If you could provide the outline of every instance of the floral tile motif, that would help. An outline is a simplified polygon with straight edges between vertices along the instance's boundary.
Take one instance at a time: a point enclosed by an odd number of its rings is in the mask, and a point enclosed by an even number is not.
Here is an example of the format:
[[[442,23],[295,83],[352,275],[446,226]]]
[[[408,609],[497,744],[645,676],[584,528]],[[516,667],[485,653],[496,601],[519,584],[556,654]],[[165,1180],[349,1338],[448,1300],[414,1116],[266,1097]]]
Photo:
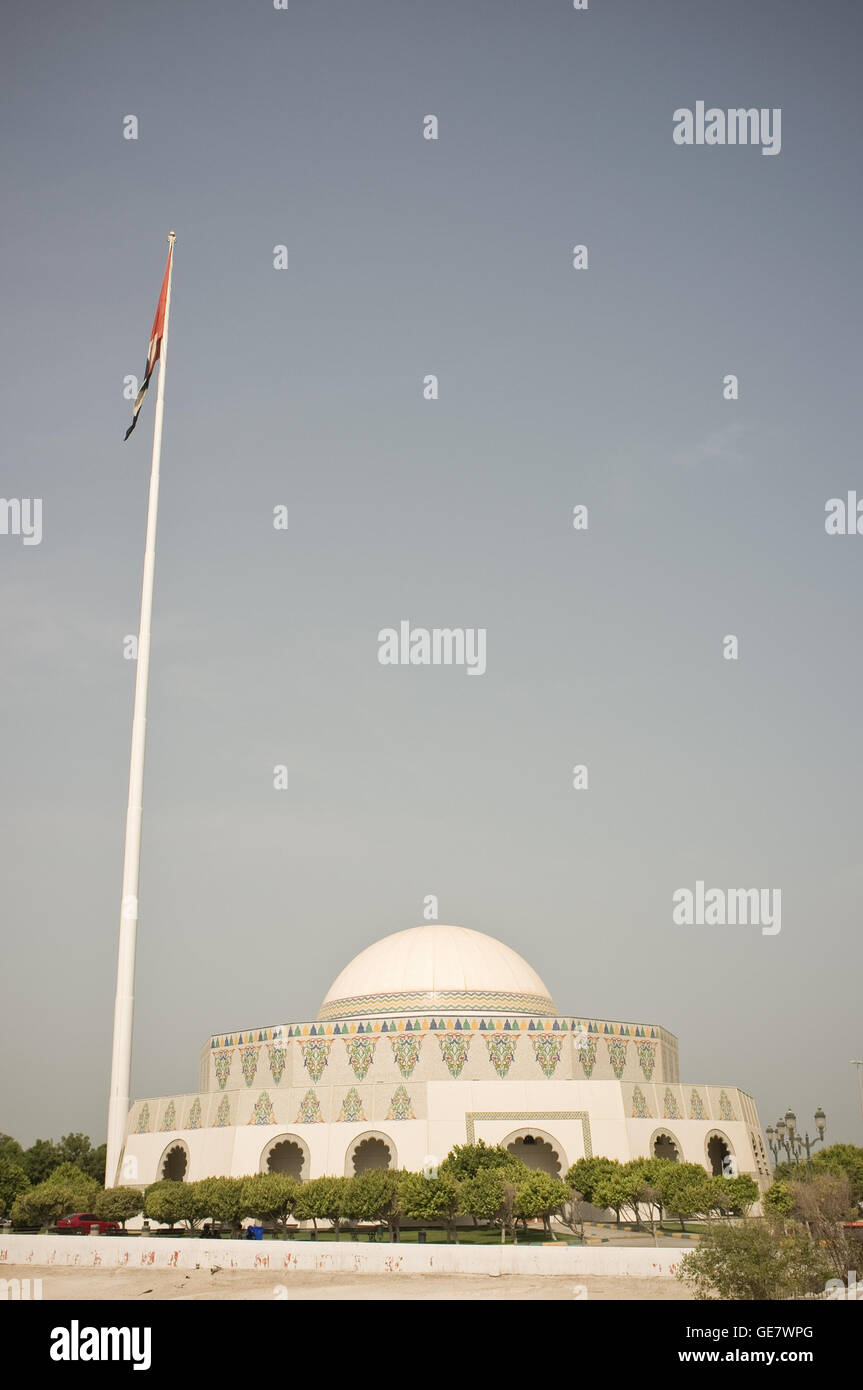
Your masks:
[[[145,1134],[150,1132],[150,1116],[149,1105],[146,1101],[143,1105],[139,1115],[135,1130],[135,1134]]]
[[[317,1037],[300,1040],[300,1047],[304,1063],[313,1082],[317,1083],[321,1078],[327,1064],[332,1043],[330,1039]]]
[[[484,1039],[487,1047],[490,1059],[499,1077],[505,1078],[515,1058],[516,1047],[519,1034],[505,1033],[487,1034]]]
[[[652,1118],[650,1110],[645,1095],[637,1084],[634,1088],[632,1098],[632,1116],[638,1118]]]
[[[241,1068],[247,1087],[251,1087],[254,1081],[257,1069],[259,1048],[254,1045],[247,1045],[240,1048]]]
[[[288,1043],[284,1040],[278,1039],[267,1046],[269,1066],[272,1078],[276,1086],[280,1083],[285,1069],[288,1052]]]
[[[379,1038],[373,1035],[355,1035],[344,1039],[347,1056],[357,1079],[363,1081],[373,1061],[376,1048]]]
[[[404,1085],[400,1084],[393,1094],[389,1110],[386,1117],[389,1120],[410,1120],[416,1118],[411,1103],[409,1095]]]
[[[616,1080],[621,1080],[626,1064],[628,1041],[618,1037],[606,1039],[609,1060]]]
[[[680,1119],[682,1118],[676,1097],[670,1088],[666,1087],[664,1096],[663,1109],[663,1117],[667,1119]]]
[[[394,1057],[402,1076],[406,1079],[410,1078],[420,1058],[422,1040],[421,1035],[414,1033],[402,1033],[389,1037]]]
[[[453,1032],[437,1034],[437,1039],[440,1046],[441,1053],[452,1078],[457,1079],[468,1059],[468,1053],[470,1041],[470,1033]]]
[[[563,1039],[560,1033],[536,1033],[530,1036],[536,1059],[545,1077],[550,1079],[553,1075],[560,1060]]]
[[[324,1119],[318,1097],[315,1091],[310,1088],[306,1093],[299,1107],[296,1123],[323,1123]]]
[[[579,1041],[577,1048],[579,1059],[586,1078],[590,1079],[596,1063],[597,1041],[595,1037],[583,1036]]]
[[[250,1124],[261,1125],[274,1125],[275,1121],[272,1103],[266,1091],[263,1091],[256,1100],[254,1107],[253,1115],[249,1122]]]
[[[214,1060],[215,1072],[219,1088],[224,1091],[230,1073],[232,1053],[233,1049],[229,1048],[216,1051],[214,1055]]]
[[[176,1107],[173,1099],[169,1101],[164,1114],[162,1128],[162,1132],[174,1131],[177,1127],[176,1122]]]
[[[200,1098],[196,1097],[190,1109],[187,1124],[187,1129],[198,1129],[202,1127],[202,1108]]]
[[[691,1091],[690,1102],[690,1118],[703,1121],[706,1117],[704,1106],[701,1096],[697,1089],[693,1088]]]
[[[730,1121],[736,1121],[737,1117],[725,1091],[723,1089],[720,1093],[720,1115],[723,1120]]]
[[[652,1078],[655,1066],[656,1042],[642,1041],[637,1044],[638,1059],[643,1073],[644,1079],[649,1082]]]
[[[215,1121],[215,1127],[228,1127],[230,1124],[230,1104],[228,1095],[224,1095],[220,1102]]]
[[[366,1117],[363,1110],[361,1099],[355,1087],[351,1087],[343,1099],[341,1113],[339,1117],[339,1122],[347,1122],[364,1121]]]

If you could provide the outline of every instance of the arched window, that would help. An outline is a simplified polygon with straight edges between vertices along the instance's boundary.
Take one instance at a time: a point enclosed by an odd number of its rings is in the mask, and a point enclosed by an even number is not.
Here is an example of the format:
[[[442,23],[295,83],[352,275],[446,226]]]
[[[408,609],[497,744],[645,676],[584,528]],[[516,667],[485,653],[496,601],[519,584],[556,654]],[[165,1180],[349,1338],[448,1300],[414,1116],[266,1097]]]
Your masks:
[[[722,1176],[726,1170],[724,1161],[733,1156],[733,1149],[727,1137],[719,1131],[713,1130],[708,1136],[706,1142],[706,1151],[707,1165],[713,1176]]]
[[[261,1173],[274,1173],[289,1176],[300,1182],[308,1179],[310,1175],[310,1167],[309,1152],[306,1144],[299,1136],[291,1134],[281,1134],[267,1144],[261,1153],[260,1168]]]
[[[389,1137],[376,1131],[371,1131],[359,1136],[349,1148],[346,1160],[346,1176],[353,1176],[371,1170],[383,1170],[397,1167],[397,1157],[395,1145]]]
[[[511,1134],[503,1140],[501,1146],[525,1163],[531,1169],[544,1172],[555,1178],[561,1177],[568,1167],[562,1146],[550,1135],[540,1130],[532,1129],[522,1129]]]
[[[174,1141],[164,1152],[159,1164],[159,1180],[184,1181],[187,1174],[189,1163],[189,1151],[184,1141]]]
[[[680,1145],[673,1135],[663,1129],[653,1135],[651,1142],[652,1156],[676,1162],[680,1161]]]

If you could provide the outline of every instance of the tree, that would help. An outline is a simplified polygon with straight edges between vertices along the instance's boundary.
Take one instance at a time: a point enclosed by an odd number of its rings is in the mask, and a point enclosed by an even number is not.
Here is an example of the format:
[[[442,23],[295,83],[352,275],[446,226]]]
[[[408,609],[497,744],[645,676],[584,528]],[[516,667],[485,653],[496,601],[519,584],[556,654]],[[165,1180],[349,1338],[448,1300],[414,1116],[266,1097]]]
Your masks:
[[[514,1234],[516,1185],[510,1172],[501,1168],[480,1168],[474,1176],[466,1179],[461,1185],[461,1206],[463,1211],[480,1221],[501,1226],[501,1242],[505,1243],[506,1233]]]
[[[846,1176],[850,1182],[852,1203],[863,1201],[863,1148],[847,1143],[841,1143],[818,1150],[812,1158],[812,1170],[813,1174],[829,1173]],[[795,1176],[805,1176],[799,1168]]]
[[[244,1215],[273,1222],[283,1234],[286,1230],[288,1218],[294,1210],[299,1194],[299,1185],[296,1180],[285,1174],[275,1173],[266,1173],[247,1177],[243,1182],[242,1206]]]
[[[209,1217],[213,1220],[231,1228],[235,1234],[241,1231],[244,1212],[244,1179],[236,1177],[212,1176],[182,1186],[193,1189],[195,1204],[200,1217]]]
[[[24,1170],[8,1157],[0,1156],[0,1216],[8,1216],[16,1198],[31,1186],[29,1180]]]
[[[702,1236],[697,1248],[684,1256],[677,1272],[677,1278],[688,1284],[697,1300],[777,1300],[802,1297],[822,1291],[830,1268],[822,1250],[807,1234],[799,1229],[788,1235],[779,1234],[761,1222],[747,1220],[737,1224],[717,1222]]]
[[[771,1217],[780,1224],[784,1218],[790,1217],[794,1207],[794,1200],[789,1182],[783,1178],[772,1184],[763,1197],[763,1204],[766,1216]]]
[[[514,1214],[525,1221],[532,1219],[542,1219],[546,1230],[551,1235],[550,1217],[552,1213],[559,1210],[569,1197],[569,1192],[565,1183],[540,1170],[534,1170],[516,1186]]]
[[[23,1190],[14,1200],[11,1213],[14,1224],[38,1225],[46,1230],[55,1225],[60,1218],[71,1213],[92,1211],[93,1205],[100,1191],[99,1185],[71,1164],[66,1164],[54,1170],[46,1181]]]
[[[45,1181],[62,1162],[56,1146],[52,1140],[37,1139],[23,1154],[23,1166],[32,1184],[37,1185]]]
[[[0,1158],[7,1159],[16,1164],[20,1168],[25,1169],[25,1164],[23,1160],[23,1150],[21,1145],[17,1140],[6,1134],[0,1133]]]
[[[312,1220],[316,1232],[318,1219],[331,1222],[334,1238],[338,1238],[342,1218],[347,1216],[350,1203],[347,1185],[356,1180],[343,1177],[322,1176],[304,1183],[300,1185],[294,1208],[294,1213],[298,1220]]]
[[[480,1169],[493,1170],[504,1170],[512,1174],[521,1174],[525,1171],[530,1171],[520,1159],[499,1146],[490,1146],[480,1139],[477,1143],[454,1147],[440,1166],[441,1175],[445,1174],[459,1182],[476,1176]]]
[[[848,1271],[859,1255],[855,1255],[844,1228],[846,1222],[853,1217],[853,1183],[847,1172],[837,1166],[836,1171],[828,1168],[821,1172],[814,1171],[806,1176],[790,1183],[795,1215],[805,1226],[807,1231],[832,1266],[833,1274],[847,1282]]]
[[[189,1229],[195,1229],[197,1224],[207,1212],[201,1211],[197,1191],[197,1184],[166,1180],[161,1180],[147,1188],[144,1193],[143,1204],[144,1215],[160,1224],[166,1224],[172,1228],[179,1222],[183,1222]]]
[[[622,1208],[628,1206],[634,1209],[638,1223],[638,1203],[637,1192],[642,1183],[640,1176],[626,1169],[623,1165],[618,1164],[594,1180],[592,1187],[592,1201],[595,1205],[614,1210],[617,1223],[619,1226]]]
[[[399,1240],[401,1210],[400,1187],[403,1175],[393,1170],[373,1169],[364,1172],[349,1180],[342,1206],[343,1214],[354,1220],[369,1222],[378,1221],[386,1223],[390,1240]]]
[[[125,1221],[141,1213],[143,1209],[143,1195],[139,1190],[127,1187],[120,1186],[99,1191],[92,1205],[94,1214],[102,1220],[118,1222],[125,1231]]]
[[[582,1158],[572,1165],[566,1174],[564,1180],[569,1188],[574,1188],[581,1192],[584,1201],[590,1204],[597,1204],[594,1200],[594,1188],[597,1181],[611,1171],[621,1166],[618,1161],[602,1156]]]
[[[748,1174],[740,1174],[735,1178],[718,1177],[714,1178],[718,1209],[723,1212],[738,1216],[747,1216],[752,1206],[759,1200],[759,1190],[757,1182]]]
[[[402,1212],[408,1219],[432,1223],[442,1221],[445,1227],[448,1241],[454,1240],[458,1244],[457,1216],[460,1210],[460,1184],[448,1173],[442,1173],[438,1178],[427,1178],[421,1173],[406,1173],[402,1175],[400,1186]]]
[[[701,1165],[692,1163],[669,1163],[668,1168],[659,1174],[658,1186],[664,1207],[669,1214],[679,1219],[682,1232],[685,1227],[685,1220],[699,1214],[707,1215],[718,1202],[718,1192],[711,1177]]]
[[[94,1148],[88,1135],[78,1132],[62,1137],[54,1149],[61,1163],[71,1163],[101,1184],[104,1184],[107,1146],[103,1145]]]

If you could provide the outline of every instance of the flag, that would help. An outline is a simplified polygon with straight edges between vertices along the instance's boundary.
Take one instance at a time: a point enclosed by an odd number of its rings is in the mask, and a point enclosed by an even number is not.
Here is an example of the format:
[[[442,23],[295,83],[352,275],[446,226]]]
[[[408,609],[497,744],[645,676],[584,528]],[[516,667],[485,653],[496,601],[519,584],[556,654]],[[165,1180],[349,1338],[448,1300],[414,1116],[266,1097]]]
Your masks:
[[[133,406],[133,419],[124,437],[124,443],[136,427],[138,415],[148,388],[151,376],[156,364],[160,357],[162,340],[164,333],[167,295],[173,250],[172,240],[150,338],[145,374]]]

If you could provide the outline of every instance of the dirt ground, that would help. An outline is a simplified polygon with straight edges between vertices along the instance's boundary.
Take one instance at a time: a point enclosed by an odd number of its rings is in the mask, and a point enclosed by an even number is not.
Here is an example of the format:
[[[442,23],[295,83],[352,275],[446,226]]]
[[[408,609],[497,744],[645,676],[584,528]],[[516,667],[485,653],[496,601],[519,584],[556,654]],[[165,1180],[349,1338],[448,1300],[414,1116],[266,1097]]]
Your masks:
[[[46,1301],[80,1300],[149,1302],[155,1300],[301,1301],[316,1300],[566,1300],[585,1298],[592,1301],[687,1300],[690,1296],[683,1285],[672,1277],[633,1278],[617,1276],[453,1275],[449,1274],[395,1275],[295,1272],[282,1279],[269,1272],[242,1270],[238,1271],[94,1269],[52,1266],[3,1266],[4,1278],[42,1279],[42,1298]]]

